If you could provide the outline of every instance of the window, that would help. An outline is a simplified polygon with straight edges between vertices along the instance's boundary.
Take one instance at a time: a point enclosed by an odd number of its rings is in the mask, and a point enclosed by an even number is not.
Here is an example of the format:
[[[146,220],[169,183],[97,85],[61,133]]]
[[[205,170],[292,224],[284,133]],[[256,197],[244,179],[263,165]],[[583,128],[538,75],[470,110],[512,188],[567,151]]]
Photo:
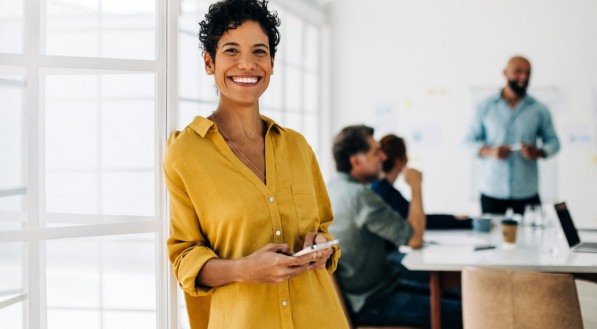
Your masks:
[[[0,216],[0,322],[6,328],[98,328],[163,328],[167,322],[167,261],[163,251],[166,223],[160,160],[166,133],[165,95],[165,31],[166,13],[166,1],[63,0],[19,1],[0,0],[0,97],[4,105],[0,108]]]
[[[0,0],[0,150],[0,319],[1,327],[54,329],[83,328],[183,328],[188,326],[184,302],[170,273],[165,247],[168,232],[167,205],[161,167],[163,151],[168,131],[186,126],[195,115],[210,115],[218,100],[213,81],[205,75],[197,39],[198,25],[212,0],[167,0]],[[318,153],[321,119],[319,54],[321,25],[302,18],[309,16],[293,8],[279,7],[283,37],[276,61],[276,73],[262,102],[262,113],[303,133]],[[165,72],[167,66],[180,68]]]

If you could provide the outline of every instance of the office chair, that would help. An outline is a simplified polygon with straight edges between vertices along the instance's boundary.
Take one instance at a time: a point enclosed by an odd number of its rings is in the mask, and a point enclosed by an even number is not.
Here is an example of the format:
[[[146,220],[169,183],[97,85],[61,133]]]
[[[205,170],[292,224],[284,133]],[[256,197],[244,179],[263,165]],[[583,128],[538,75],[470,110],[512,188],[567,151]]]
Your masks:
[[[565,328],[570,329],[583,328],[582,320],[575,282],[573,276],[568,274],[555,274],[520,271],[472,268],[465,268],[462,273],[463,324],[465,329],[489,328],[496,329],[516,329],[520,328],[531,329]]]

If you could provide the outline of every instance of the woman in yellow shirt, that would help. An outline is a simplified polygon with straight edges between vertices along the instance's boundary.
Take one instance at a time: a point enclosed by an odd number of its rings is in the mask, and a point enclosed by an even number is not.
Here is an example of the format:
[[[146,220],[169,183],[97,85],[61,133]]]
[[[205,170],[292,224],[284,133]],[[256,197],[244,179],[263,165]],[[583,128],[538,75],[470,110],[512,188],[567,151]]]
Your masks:
[[[328,228],[332,221],[331,204],[314,153],[301,135],[259,114],[259,98],[267,88],[273,71],[275,51],[279,41],[279,20],[275,13],[270,13],[265,0],[224,0],[212,5],[201,26],[199,37],[202,44],[206,73],[213,76],[219,93],[218,108],[207,118],[197,117],[182,131],[174,133],[169,140],[164,166],[171,207],[171,235],[168,240],[168,251],[175,275],[185,293],[191,328],[348,328],[347,323],[330,279],[330,273],[335,270],[340,252],[338,248],[325,250],[299,257],[292,257],[293,253],[313,244],[332,240]]]

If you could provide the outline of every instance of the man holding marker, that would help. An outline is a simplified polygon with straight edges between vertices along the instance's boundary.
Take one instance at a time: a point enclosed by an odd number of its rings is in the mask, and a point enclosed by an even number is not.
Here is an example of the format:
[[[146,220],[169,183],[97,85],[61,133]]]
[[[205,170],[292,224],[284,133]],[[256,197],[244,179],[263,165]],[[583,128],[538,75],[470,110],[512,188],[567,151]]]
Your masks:
[[[538,191],[538,174],[537,159],[551,157],[558,152],[560,145],[549,111],[546,106],[527,94],[531,71],[531,64],[525,57],[516,56],[511,58],[503,72],[506,82],[505,87],[498,93],[480,103],[476,110],[475,116],[466,137],[466,144],[473,154],[482,158],[482,171],[480,180],[481,206],[483,213],[504,213],[509,207],[516,213],[523,214],[526,205],[536,205],[541,203]]]

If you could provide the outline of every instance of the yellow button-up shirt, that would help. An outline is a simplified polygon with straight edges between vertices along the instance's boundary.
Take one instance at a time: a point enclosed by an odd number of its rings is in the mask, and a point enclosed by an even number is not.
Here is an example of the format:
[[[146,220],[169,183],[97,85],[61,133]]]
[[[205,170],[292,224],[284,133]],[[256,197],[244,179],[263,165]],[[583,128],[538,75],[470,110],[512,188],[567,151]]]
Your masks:
[[[269,243],[287,243],[293,251],[302,250],[306,232],[321,232],[331,239],[328,228],[332,221],[331,204],[313,151],[299,133],[280,126],[270,119],[262,117],[267,126],[265,141],[266,185],[235,156],[212,121],[197,116],[192,123],[182,131],[174,133],[169,140],[164,166],[171,207],[171,235],[168,240],[168,250],[174,273],[184,291],[192,328],[296,328],[349,328],[329,275],[335,270],[340,252],[336,247],[325,270],[310,270],[279,284],[235,283],[215,288],[196,285],[195,279],[204,264],[212,258],[235,259],[247,256]]]

